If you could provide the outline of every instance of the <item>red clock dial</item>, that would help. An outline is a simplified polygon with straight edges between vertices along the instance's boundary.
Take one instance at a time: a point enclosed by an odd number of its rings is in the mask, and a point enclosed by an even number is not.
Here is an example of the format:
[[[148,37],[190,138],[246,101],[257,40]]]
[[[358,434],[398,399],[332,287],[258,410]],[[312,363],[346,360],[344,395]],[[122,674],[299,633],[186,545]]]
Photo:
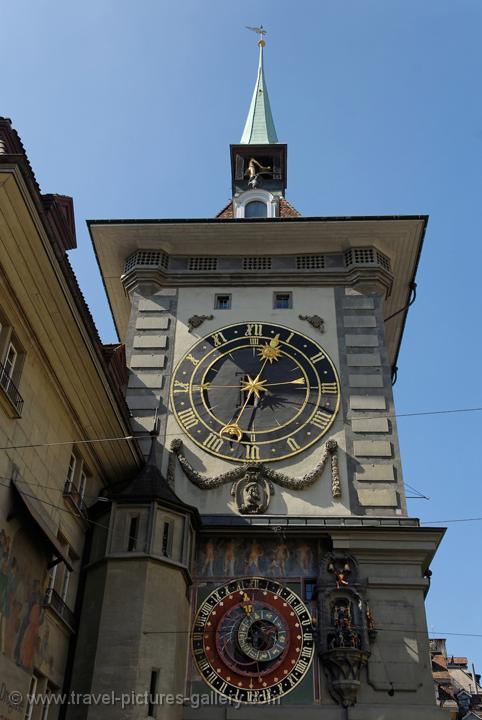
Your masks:
[[[297,686],[306,674],[312,661],[314,650],[312,622],[309,611],[299,597],[289,588],[269,579],[255,577],[234,580],[212,592],[199,607],[193,627],[192,648],[198,671],[208,685],[222,695],[235,701],[246,703],[264,703],[287,694]]]

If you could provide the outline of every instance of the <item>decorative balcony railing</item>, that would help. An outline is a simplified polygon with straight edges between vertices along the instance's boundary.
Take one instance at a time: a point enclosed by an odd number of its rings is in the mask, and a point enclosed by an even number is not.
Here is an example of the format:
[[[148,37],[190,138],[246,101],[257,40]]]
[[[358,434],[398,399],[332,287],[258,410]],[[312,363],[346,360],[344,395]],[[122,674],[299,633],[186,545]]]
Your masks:
[[[74,632],[76,624],[74,614],[54,588],[48,588],[45,595],[43,605],[52,609],[69,628]]]
[[[24,401],[3,364],[0,362],[0,386],[9,401],[20,418],[22,412]]]

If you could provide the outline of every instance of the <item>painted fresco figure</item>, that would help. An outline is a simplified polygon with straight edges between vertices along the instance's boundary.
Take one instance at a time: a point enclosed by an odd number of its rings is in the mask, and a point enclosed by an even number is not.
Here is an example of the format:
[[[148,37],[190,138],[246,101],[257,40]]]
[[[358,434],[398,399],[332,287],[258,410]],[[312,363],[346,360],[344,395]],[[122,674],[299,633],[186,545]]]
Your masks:
[[[313,555],[311,547],[306,544],[304,544],[299,547],[297,552],[298,562],[300,568],[303,573],[310,573],[312,569],[313,561]]]
[[[281,543],[276,547],[275,554],[275,558],[278,565],[280,569],[281,576],[286,576],[287,572],[286,565],[290,557],[290,552],[287,543]]]
[[[215,556],[215,546],[213,541],[209,540],[205,545],[204,551],[205,555],[204,563],[202,569],[202,575],[213,576],[214,573],[213,568]]]
[[[235,572],[235,555],[236,547],[235,542],[232,540],[227,542],[224,554],[224,559],[223,568],[225,576],[234,576]]]
[[[0,653],[4,652],[4,642],[6,626],[8,603],[8,581],[9,559],[9,540],[3,528],[0,532]]]
[[[281,576],[281,569],[278,561],[275,554],[273,554],[273,556],[269,564],[268,569],[268,574],[269,574],[274,577]]]
[[[247,562],[247,572],[258,573],[260,572],[259,561],[264,554],[262,549],[260,545],[254,540],[253,540],[250,546]]]
[[[17,643],[15,651],[15,658],[18,665],[29,669],[33,666],[39,628],[41,623],[40,584],[36,578],[32,585],[32,590],[28,602],[26,615],[18,634]]]
[[[4,652],[9,658],[13,659],[13,651],[16,635],[20,626],[20,615],[22,607],[22,603],[17,599],[18,577],[18,565],[16,559],[11,557],[8,562],[7,571],[6,613],[4,648]]]

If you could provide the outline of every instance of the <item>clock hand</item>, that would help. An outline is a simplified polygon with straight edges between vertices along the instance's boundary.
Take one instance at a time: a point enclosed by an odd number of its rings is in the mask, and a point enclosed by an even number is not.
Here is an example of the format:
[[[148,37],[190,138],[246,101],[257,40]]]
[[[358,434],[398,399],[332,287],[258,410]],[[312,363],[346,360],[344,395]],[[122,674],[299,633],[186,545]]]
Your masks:
[[[251,378],[248,374],[248,380],[242,380],[244,387],[241,387],[241,390],[249,390],[250,386],[255,383],[263,386],[258,389],[263,390],[268,387],[273,387],[276,385],[306,385],[306,381],[305,378],[296,378],[296,380],[284,380],[283,382],[269,383],[265,380],[259,380],[256,378]],[[239,385],[211,385],[211,383],[203,383],[200,385],[193,385],[192,390],[215,390],[229,388],[239,388]]]
[[[259,392],[264,381],[260,381],[261,375],[268,360],[268,357],[264,362],[260,371],[254,380],[248,376],[248,381],[242,381],[246,384],[241,390],[247,391],[247,396],[235,420],[226,425],[220,430],[219,435],[227,434],[234,437],[238,443],[242,438],[243,432],[239,425],[239,421],[244,412],[253,393],[259,398]]]
[[[249,375],[247,381],[240,381],[246,386],[241,388],[242,391],[248,391],[251,384],[255,383],[260,386],[262,386],[257,389],[262,390],[266,388],[281,385],[293,384],[296,385],[305,385],[306,383],[305,378],[298,378],[294,380],[271,383],[268,383],[264,380],[251,379]],[[239,388],[239,385],[212,385],[209,383],[202,383],[202,385],[192,386],[192,390],[207,390],[205,389],[213,390],[218,389]]]
[[[221,428],[219,435],[227,434],[233,436],[238,443],[242,439],[243,432],[239,425],[239,421],[244,412],[253,393],[259,398],[259,394],[263,387],[266,381],[261,380],[261,376],[267,363],[271,364],[274,360],[278,360],[281,353],[279,335],[278,333],[270,342],[260,349],[259,354],[260,359],[264,361],[257,376],[253,379],[248,376],[248,380],[244,382],[243,391],[247,391],[247,396],[235,420]]]

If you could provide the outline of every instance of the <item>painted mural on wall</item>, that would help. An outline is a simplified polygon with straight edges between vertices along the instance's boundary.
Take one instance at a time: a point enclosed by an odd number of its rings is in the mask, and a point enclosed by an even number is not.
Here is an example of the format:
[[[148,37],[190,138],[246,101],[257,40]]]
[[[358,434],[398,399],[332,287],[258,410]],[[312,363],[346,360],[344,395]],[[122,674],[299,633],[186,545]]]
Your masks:
[[[195,575],[203,577],[237,577],[243,575],[258,575],[276,577],[285,577],[304,576],[316,574],[317,556],[317,548],[315,543],[309,543],[305,541],[288,540],[281,537],[272,539],[210,538],[201,541],[197,553],[195,567]]]
[[[25,670],[31,671],[35,659],[41,656],[44,644],[40,638],[40,629],[44,619],[44,612],[42,605],[47,574],[44,555],[32,543],[27,532],[20,527],[11,536],[5,529],[0,529],[0,653]]]

